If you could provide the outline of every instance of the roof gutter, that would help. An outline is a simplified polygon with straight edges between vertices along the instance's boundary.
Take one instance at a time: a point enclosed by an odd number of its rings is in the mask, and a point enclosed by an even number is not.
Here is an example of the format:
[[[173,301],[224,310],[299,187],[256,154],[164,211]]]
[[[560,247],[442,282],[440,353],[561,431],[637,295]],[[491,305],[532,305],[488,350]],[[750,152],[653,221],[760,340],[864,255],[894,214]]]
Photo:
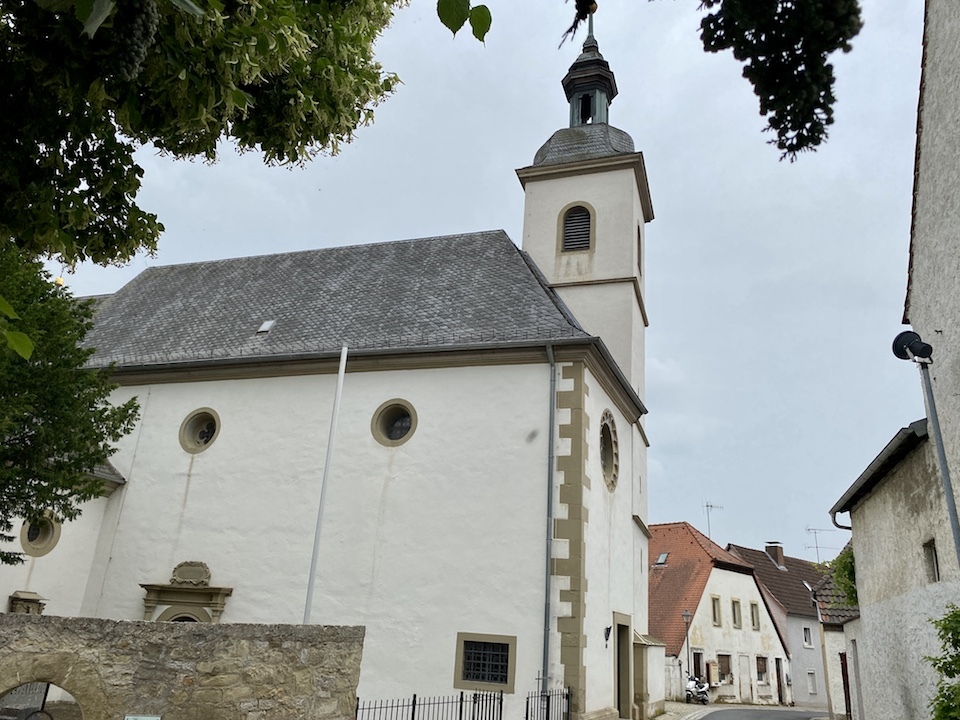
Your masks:
[[[840,524],[835,517],[839,513],[848,513],[870,492],[878,485],[889,472],[910,452],[927,439],[927,419],[920,419],[901,429],[898,432],[829,511],[831,520],[835,526],[841,529],[852,530],[850,526]]]

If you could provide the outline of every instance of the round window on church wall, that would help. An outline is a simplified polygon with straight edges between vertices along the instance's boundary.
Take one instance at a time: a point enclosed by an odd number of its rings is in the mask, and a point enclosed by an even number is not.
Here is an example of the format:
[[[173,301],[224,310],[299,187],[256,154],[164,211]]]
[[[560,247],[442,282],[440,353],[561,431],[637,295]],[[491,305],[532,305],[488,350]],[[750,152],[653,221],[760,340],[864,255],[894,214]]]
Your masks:
[[[401,399],[393,399],[382,404],[374,414],[371,423],[371,431],[375,439],[383,445],[391,447],[403,444],[412,436],[416,428],[417,422],[416,412],[410,403]]]
[[[61,529],[60,523],[49,517],[44,517],[34,521],[27,521],[23,524],[20,535],[21,545],[25,554],[34,557],[41,557],[52,551],[60,539]]]
[[[206,450],[216,439],[220,430],[220,419],[216,412],[209,408],[201,408],[194,411],[187,416],[181,425],[179,434],[180,444],[186,452],[194,454]]]
[[[609,491],[613,492],[616,488],[619,468],[618,443],[614,418],[609,410],[605,410],[601,418],[600,431],[600,460],[605,483]]]

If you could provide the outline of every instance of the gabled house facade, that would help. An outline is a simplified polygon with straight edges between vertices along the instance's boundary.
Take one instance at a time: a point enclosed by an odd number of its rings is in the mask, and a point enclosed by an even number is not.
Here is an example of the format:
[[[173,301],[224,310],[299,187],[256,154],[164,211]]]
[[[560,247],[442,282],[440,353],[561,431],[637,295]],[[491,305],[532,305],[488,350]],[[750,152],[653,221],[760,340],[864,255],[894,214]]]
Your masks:
[[[709,681],[711,702],[769,704],[790,704],[790,697],[786,680],[789,670],[787,652],[751,567],[719,546],[686,522],[650,526],[650,633],[666,643],[666,695],[682,701],[687,674]],[[684,613],[689,613],[689,627]]]
[[[948,604],[960,597],[956,558],[933,443],[928,437],[926,420],[921,420],[901,429],[832,508],[831,515],[849,513],[856,570],[856,581],[860,618],[845,625],[847,656],[851,663],[855,686],[853,716],[859,720],[887,719],[926,716],[938,677],[924,657],[939,654],[940,647],[931,619],[942,617]],[[898,668],[897,673],[886,673],[892,665]]]
[[[811,591],[823,578],[823,574],[813,562],[784,555],[782,546],[775,544],[766,545],[763,551],[732,544],[728,544],[726,550],[754,569],[772,617],[785,641],[791,668],[787,681],[791,688],[792,704],[804,708],[827,709],[829,689],[826,685],[818,615]]]
[[[99,304],[91,343],[94,368],[114,364],[115,402],[139,398],[141,418],[111,459],[119,475],[112,493],[88,504],[78,522],[23,526],[20,543],[28,555],[25,566],[0,568],[0,593],[49,614],[154,621],[362,625],[366,628],[358,694],[368,700],[502,690],[506,715],[520,716],[527,691],[569,688],[574,719],[645,718],[663,699],[646,685],[648,656],[663,652],[647,636],[647,495],[643,336],[647,322],[642,273],[645,224],[654,218],[643,160],[628,134],[606,123],[617,85],[591,34],[563,83],[571,108],[571,124],[553,135],[518,176],[526,194],[522,251],[498,231],[151,268]]]

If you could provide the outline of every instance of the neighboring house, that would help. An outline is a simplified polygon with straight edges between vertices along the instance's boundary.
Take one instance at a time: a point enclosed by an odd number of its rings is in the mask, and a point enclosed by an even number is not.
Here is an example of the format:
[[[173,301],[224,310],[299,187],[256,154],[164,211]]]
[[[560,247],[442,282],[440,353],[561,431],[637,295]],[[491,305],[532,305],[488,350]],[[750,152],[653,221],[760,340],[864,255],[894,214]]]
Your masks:
[[[852,529],[860,620],[846,623],[848,665],[861,692],[854,692],[854,717],[860,720],[877,720],[927,716],[937,677],[924,657],[939,654],[939,643],[930,620],[943,616],[947,604],[960,598],[953,541],[947,517],[933,443],[928,438],[925,419],[901,429],[833,507],[830,514],[849,513]],[[862,704],[856,701],[858,694],[862,696]]]
[[[860,686],[857,682],[847,650],[847,640],[844,630],[846,624],[859,618],[859,611],[857,607],[848,605],[846,599],[839,591],[832,577],[828,573],[814,589],[816,599],[820,609],[820,616],[823,632],[825,655],[827,659],[826,680],[829,685],[833,712],[836,720],[852,720],[854,707],[862,704],[862,700],[856,697]]]
[[[789,704],[785,677],[789,673],[786,650],[751,567],[719,546],[686,522],[650,525],[649,557],[650,633],[665,642],[667,659],[665,669],[668,698],[682,699],[687,673],[709,680],[711,701],[768,704]],[[684,612],[690,612],[689,637]]]
[[[850,512],[861,618],[847,623],[848,656],[858,662],[863,702],[853,713],[859,720],[882,720],[929,716],[928,704],[934,693],[936,675],[923,657],[940,652],[932,619],[944,616],[946,603],[960,599],[960,568],[945,510],[944,494],[932,442],[928,440],[924,421],[902,428],[832,509],[832,514]],[[926,0],[909,262],[903,323],[910,324],[934,350],[930,372],[955,499],[960,503],[960,254],[957,239],[960,235],[960,95],[960,5],[954,0]]]
[[[644,686],[651,656],[659,674],[664,651],[647,634],[647,496],[643,337],[645,330],[643,232],[653,215],[643,160],[626,133],[607,124],[607,108],[618,89],[592,34],[562,84],[570,104],[570,127],[557,131],[518,174],[526,195],[522,251],[501,231],[149,268],[110,298],[101,299],[90,341],[95,368],[115,363],[116,403],[139,397],[141,419],[111,460],[120,475],[111,494],[87,504],[78,522],[22,528],[27,564],[0,569],[0,593],[52,614],[108,618],[236,623],[300,623],[304,618],[315,531],[320,530],[310,622],[366,626],[359,695],[370,700],[502,689],[507,716],[520,717],[525,694],[542,686],[571,689],[573,717],[593,720],[644,717],[663,705],[661,677]],[[342,344],[349,349],[335,436],[331,430]],[[322,516],[318,517],[322,480],[328,470]]]
[[[786,556],[779,544],[766,545],[764,551],[731,544],[725,549],[754,569],[772,616],[786,644],[791,668],[787,682],[791,685],[791,703],[799,707],[825,710],[828,706],[817,610],[810,590],[822,580],[824,574],[812,561]]]

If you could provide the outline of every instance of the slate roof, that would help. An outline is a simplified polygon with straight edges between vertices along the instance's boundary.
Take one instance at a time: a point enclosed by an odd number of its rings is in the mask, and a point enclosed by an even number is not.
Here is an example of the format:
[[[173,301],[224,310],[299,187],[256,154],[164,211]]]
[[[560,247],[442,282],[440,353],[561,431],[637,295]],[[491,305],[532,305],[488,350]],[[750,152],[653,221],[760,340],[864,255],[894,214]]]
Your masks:
[[[532,344],[553,340],[589,338],[552,290],[531,260],[500,230],[484,232],[149,268],[109,298],[99,300],[94,328],[88,335],[86,345],[96,348],[89,365],[148,366],[191,361],[336,353],[344,342],[352,351],[402,351]],[[275,319],[275,327],[266,334],[256,333],[262,322]]]
[[[760,581],[789,614],[816,618],[817,613],[809,592],[803,583],[807,582],[814,588],[825,575],[815,563],[803,559],[790,557],[785,555],[783,564],[786,569],[781,571],[765,550],[757,550],[732,544],[728,544],[727,549],[752,567]]]
[[[635,147],[632,138],[624,131],[605,123],[592,123],[562,129],[555,132],[537,152],[533,162],[533,166],[555,165],[596,159],[618,155],[635,153]]]
[[[686,522],[650,525],[649,556],[649,633],[665,642],[667,655],[678,655],[685,639],[686,629],[680,613],[685,609],[696,612],[713,567],[753,575],[750,567],[709,539]],[[664,552],[669,552],[665,566],[656,565],[657,558]]]

